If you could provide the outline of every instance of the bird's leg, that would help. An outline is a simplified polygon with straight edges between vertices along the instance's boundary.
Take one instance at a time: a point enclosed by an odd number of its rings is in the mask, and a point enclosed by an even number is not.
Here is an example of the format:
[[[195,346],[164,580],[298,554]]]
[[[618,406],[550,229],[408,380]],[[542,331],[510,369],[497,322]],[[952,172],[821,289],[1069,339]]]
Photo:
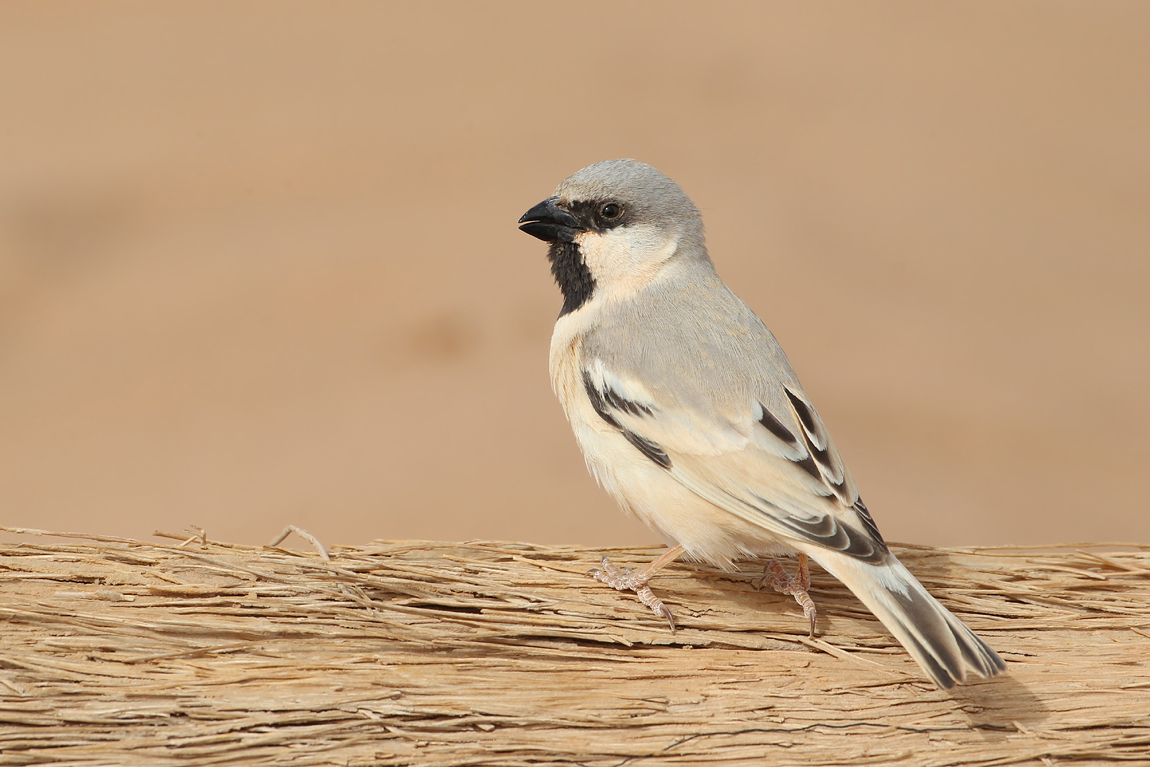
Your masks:
[[[814,639],[817,614],[816,606],[808,593],[810,582],[807,554],[799,553],[798,560],[797,577],[789,575],[777,560],[772,560],[765,565],[763,577],[754,582],[755,587],[769,586],[779,593],[792,595],[798,604],[803,608],[804,614],[810,622],[810,637]]]
[[[654,614],[667,620],[672,631],[676,630],[672,613],[659,598],[655,596],[649,587],[648,582],[658,571],[675,560],[683,551],[682,545],[676,545],[636,572],[630,568],[619,570],[605,555],[602,559],[600,567],[589,570],[587,574],[620,591],[632,590],[644,605],[651,609]]]

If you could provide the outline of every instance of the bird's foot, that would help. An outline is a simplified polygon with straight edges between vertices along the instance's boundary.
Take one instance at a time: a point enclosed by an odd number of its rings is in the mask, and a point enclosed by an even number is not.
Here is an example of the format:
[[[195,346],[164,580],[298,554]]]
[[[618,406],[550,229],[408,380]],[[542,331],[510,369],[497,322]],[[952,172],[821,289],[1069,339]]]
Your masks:
[[[642,603],[652,610],[654,614],[667,620],[672,632],[676,629],[672,613],[660,599],[654,595],[648,584],[648,578],[643,571],[636,572],[630,568],[621,570],[612,563],[607,556],[603,556],[600,567],[589,570],[587,574],[608,585],[620,591],[633,591]]]
[[[817,614],[817,609],[808,592],[810,583],[807,555],[799,553],[799,562],[796,576],[790,576],[777,560],[771,560],[765,567],[763,576],[752,583],[757,589],[768,585],[778,593],[792,595],[801,607],[810,624],[810,637],[814,639]]]

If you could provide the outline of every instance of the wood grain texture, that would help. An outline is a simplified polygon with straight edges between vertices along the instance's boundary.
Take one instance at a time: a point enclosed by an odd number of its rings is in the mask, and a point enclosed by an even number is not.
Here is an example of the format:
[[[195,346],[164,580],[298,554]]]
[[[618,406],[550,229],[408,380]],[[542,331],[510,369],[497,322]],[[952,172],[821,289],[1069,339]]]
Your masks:
[[[757,564],[731,575],[690,564],[671,565],[653,584],[682,624],[675,634],[637,602],[584,576],[603,552],[517,543],[390,541],[318,552],[224,544],[197,537],[172,545],[94,536],[53,537],[45,533],[0,548],[0,764],[149,765],[506,765],[889,764],[917,766],[1150,762],[1150,546],[961,549],[891,547],[926,586],[1002,654],[1010,669],[1006,676],[945,692],[933,687],[887,633],[839,583],[817,570],[811,592],[820,608],[819,637],[809,641],[802,613],[789,597],[753,590]],[[617,563],[639,566],[656,554],[652,549],[610,550]]]

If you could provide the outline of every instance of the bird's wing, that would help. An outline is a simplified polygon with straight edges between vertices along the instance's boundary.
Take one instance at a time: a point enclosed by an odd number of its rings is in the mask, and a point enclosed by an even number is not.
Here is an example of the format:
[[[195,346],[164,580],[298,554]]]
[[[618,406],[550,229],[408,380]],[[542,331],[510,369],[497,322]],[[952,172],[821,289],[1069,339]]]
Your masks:
[[[673,396],[645,384],[638,370],[624,374],[611,370],[602,360],[592,359],[583,368],[583,388],[598,416],[615,428],[642,453],[668,471],[675,479],[706,500],[777,536],[837,551],[866,562],[881,563],[887,558],[887,548],[822,421],[797,384],[750,384],[745,403],[719,405],[715,394],[701,390],[679,391]]]

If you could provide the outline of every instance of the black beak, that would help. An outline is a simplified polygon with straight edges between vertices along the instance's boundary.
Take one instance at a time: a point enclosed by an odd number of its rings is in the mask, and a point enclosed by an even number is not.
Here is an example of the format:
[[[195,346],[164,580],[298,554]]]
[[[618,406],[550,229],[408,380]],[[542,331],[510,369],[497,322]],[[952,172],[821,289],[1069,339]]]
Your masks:
[[[587,230],[572,214],[556,205],[557,198],[553,197],[536,204],[519,219],[519,228],[526,233],[547,242],[572,242],[576,234]]]

